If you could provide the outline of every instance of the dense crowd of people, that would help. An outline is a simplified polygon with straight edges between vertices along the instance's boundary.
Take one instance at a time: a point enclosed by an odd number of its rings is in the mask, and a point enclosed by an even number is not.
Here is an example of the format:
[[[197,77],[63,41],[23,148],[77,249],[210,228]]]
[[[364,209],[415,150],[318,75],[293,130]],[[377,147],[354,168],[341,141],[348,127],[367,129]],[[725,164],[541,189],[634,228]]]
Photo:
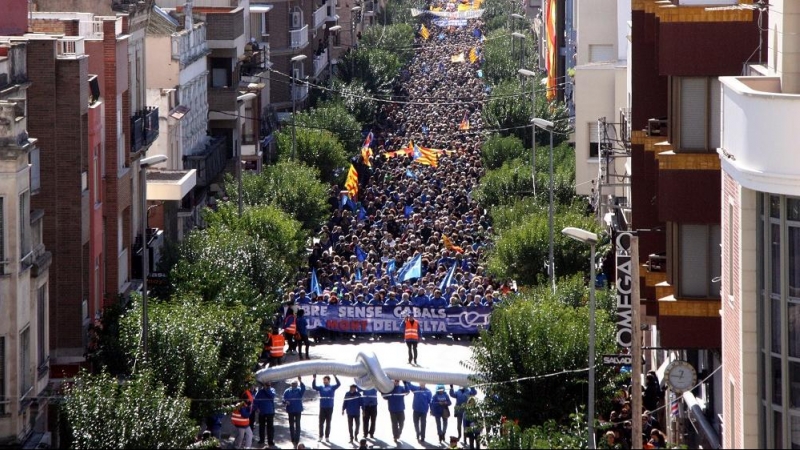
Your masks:
[[[629,385],[623,386],[619,389],[614,397],[611,410],[605,415],[601,415],[599,429],[603,431],[602,438],[598,443],[598,448],[618,449],[627,450],[632,449],[633,439],[633,420],[641,420],[642,442],[645,449],[657,449],[666,448],[666,438],[661,425],[665,419],[664,392],[655,372],[651,371],[646,374],[644,388],[642,394],[642,411],[637,414],[633,411],[633,405]]]

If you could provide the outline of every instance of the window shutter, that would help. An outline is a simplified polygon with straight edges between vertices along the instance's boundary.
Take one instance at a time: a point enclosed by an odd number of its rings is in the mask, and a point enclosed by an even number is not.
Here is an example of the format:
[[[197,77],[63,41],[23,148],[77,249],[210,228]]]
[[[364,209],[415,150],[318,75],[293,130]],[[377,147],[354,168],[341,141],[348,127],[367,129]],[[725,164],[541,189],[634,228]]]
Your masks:
[[[598,134],[598,130],[599,128],[597,122],[590,122],[588,125],[589,138],[589,142],[595,143],[599,143]]]
[[[616,61],[616,56],[613,45],[604,44],[602,45],[596,45],[590,44],[589,49],[590,55],[589,62],[594,63],[599,62],[603,62]]]
[[[680,136],[681,138],[680,149],[706,149],[706,143],[705,134],[708,117],[707,111],[708,107],[706,94],[707,92],[707,78],[684,78],[680,79]]]
[[[719,80],[716,78],[712,78],[709,85],[710,93],[710,109],[709,140],[709,146],[711,150],[715,150],[720,147],[721,131],[721,86]]]
[[[707,225],[682,224],[680,228],[680,295],[684,297],[706,297],[709,284],[708,256],[709,236]]]

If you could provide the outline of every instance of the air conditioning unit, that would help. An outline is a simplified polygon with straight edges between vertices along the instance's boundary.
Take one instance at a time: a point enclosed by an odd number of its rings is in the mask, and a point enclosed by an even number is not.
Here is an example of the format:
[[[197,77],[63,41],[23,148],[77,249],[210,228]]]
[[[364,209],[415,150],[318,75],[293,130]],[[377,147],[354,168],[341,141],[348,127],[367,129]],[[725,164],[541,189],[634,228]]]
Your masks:
[[[291,13],[291,26],[293,29],[297,29],[302,28],[302,20],[303,20],[302,16],[302,12],[297,11]]]

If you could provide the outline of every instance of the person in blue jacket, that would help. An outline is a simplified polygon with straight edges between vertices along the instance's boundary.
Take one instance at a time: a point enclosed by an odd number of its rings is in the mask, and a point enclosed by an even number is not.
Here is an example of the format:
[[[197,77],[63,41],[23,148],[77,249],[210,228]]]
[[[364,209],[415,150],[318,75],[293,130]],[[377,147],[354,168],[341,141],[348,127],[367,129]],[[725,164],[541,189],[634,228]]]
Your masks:
[[[267,442],[269,446],[274,446],[274,424],[275,406],[274,401],[277,393],[268,380],[258,388],[254,397],[254,406],[258,413],[259,432],[260,444],[265,444],[265,427],[266,429]]]
[[[454,408],[454,416],[456,420],[459,441],[462,437],[462,424],[465,407],[464,406],[471,397],[477,395],[475,388],[468,388],[464,386],[460,387],[458,390],[454,390],[453,385],[450,385],[449,395],[456,400]],[[464,445],[466,445],[466,436],[464,436]]]
[[[330,443],[330,435],[332,415],[334,407],[334,397],[335,391],[342,385],[335,374],[334,377],[336,382],[335,386],[330,384],[330,376],[323,377],[323,385],[317,385],[316,380],[316,374],[313,374],[312,388],[319,392],[320,407],[319,418],[319,441],[323,441],[323,436]]]
[[[480,449],[480,436],[482,427],[476,415],[476,411],[474,409],[476,402],[475,397],[470,397],[466,405],[466,410],[463,416],[463,426],[465,437],[467,444],[466,448],[473,449]]]
[[[420,383],[418,387],[408,381],[404,381],[405,387],[413,393],[412,412],[413,410],[413,421],[418,442],[425,442],[426,427],[427,417],[432,397],[431,391],[427,388],[425,383]]]
[[[349,435],[350,435],[350,444],[358,437],[360,421],[360,412],[363,400],[356,384],[352,384],[349,391],[345,393],[342,409],[342,413],[347,415]]]
[[[450,413],[449,407],[452,403],[449,397],[445,391],[444,385],[438,385],[436,392],[432,397],[430,405],[431,415],[434,416],[437,427],[437,431],[440,443],[445,442],[445,437],[447,429],[447,424]]]
[[[388,406],[391,422],[392,432],[395,443],[398,443],[403,429],[405,417],[405,401],[404,397],[410,392],[405,387],[400,385],[400,380],[394,380],[394,387],[390,392],[381,394],[388,402]]]
[[[283,395],[283,399],[289,419],[289,427],[291,439],[295,447],[299,444],[300,438],[300,421],[303,408],[302,402],[306,387],[299,376],[297,381],[292,380],[291,386],[284,391]]]
[[[374,388],[364,390],[360,388],[357,388],[358,392],[362,394],[362,399],[361,404],[363,412],[363,438],[367,438],[368,433],[371,438],[374,438],[376,423],[378,403],[378,391]]]

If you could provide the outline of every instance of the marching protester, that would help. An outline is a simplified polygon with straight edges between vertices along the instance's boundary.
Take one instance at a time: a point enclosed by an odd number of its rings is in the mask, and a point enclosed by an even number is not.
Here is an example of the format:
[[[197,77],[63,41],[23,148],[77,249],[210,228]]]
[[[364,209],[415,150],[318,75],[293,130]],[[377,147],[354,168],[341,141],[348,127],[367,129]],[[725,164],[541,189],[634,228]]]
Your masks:
[[[360,421],[360,414],[362,403],[362,399],[361,394],[358,390],[357,385],[352,384],[349,391],[345,395],[342,408],[342,413],[347,415],[348,427],[350,438],[349,442],[353,443],[358,437]]]
[[[382,394],[383,398],[388,401],[388,408],[390,416],[393,437],[395,443],[398,443],[400,439],[404,425],[405,415],[405,397],[410,392],[405,387],[400,385],[400,380],[394,380],[394,388],[390,392]]]
[[[336,385],[330,385],[330,377],[326,375],[323,379],[323,383],[321,386],[316,384],[316,374],[314,374],[312,381],[312,389],[318,391],[320,396],[319,401],[320,408],[319,415],[319,441],[325,440],[330,443],[330,436],[332,415],[334,407],[334,396],[335,392],[341,385],[338,377],[334,375]]]
[[[436,423],[439,440],[440,443],[444,443],[447,430],[448,420],[451,414],[449,407],[452,403],[449,397],[445,391],[444,385],[438,385],[435,394],[433,394],[430,404],[431,415],[434,417]]]
[[[256,392],[254,399],[254,409],[258,412],[259,434],[259,444],[265,444],[265,429],[266,431],[266,442],[270,447],[274,446],[274,426],[275,404],[276,392],[268,380],[260,386]]]
[[[405,387],[413,393],[412,412],[413,410],[413,421],[416,433],[416,437],[419,442],[425,442],[427,417],[432,397],[431,391],[427,388],[425,383],[420,383],[418,387],[408,381],[404,381]]]
[[[237,431],[237,435],[234,442],[234,448],[248,448],[252,446],[253,433],[250,425],[251,417],[253,411],[252,396],[242,394],[242,402],[232,411],[231,421]],[[249,390],[245,393],[249,394]]]
[[[368,434],[370,438],[374,438],[376,423],[378,404],[378,391],[374,388],[363,390],[360,388],[356,388],[362,395],[362,399],[361,403],[363,415],[363,438],[366,438]]]
[[[283,394],[283,402],[287,412],[289,421],[289,428],[291,440],[294,446],[297,447],[300,440],[300,424],[303,407],[303,397],[305,393],[306,387],[300,376],[296,380],[292,380],[290,387],[285,390]]]
[[[450,385],[449,395],[456,400],[454,408],[454,415],[456,422],[459,441],[462,437],[462,425],[465,406],[469,399],[478,394],[475,388],[468,388],[464,386],[460,387],[458,390],[454,390],[453,385]],[[466,435],[462,444],[466,445]]]
[[[403,322],[404,339],[408,349],[408,363],[411,364],[417,364],[418,349],[418,345],[420,338],[420,330],[419,323],[414,319],[413,314],[410,314]]]

